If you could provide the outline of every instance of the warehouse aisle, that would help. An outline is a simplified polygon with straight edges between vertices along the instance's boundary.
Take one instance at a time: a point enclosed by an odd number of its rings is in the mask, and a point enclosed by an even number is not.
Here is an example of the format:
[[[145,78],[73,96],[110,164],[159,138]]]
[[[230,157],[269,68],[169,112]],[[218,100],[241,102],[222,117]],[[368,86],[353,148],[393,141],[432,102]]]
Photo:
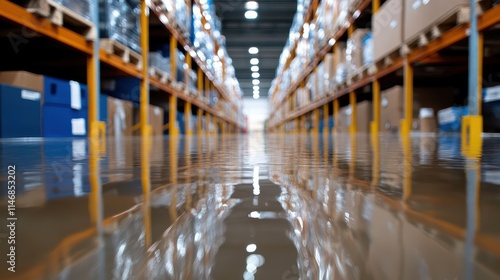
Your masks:
[[[0,141],[2,166],[16,165],[16,274],[8,274],[4,268],[0,273],[0,279],[298,279],[435,279],[498,279],[500,275],[500,225],[497,220],[500,209],[500,137],[484,138],[481,157],[464,157],[459,136],[419,137],[403,140],[396,136],[384,135],[377,139],[364,136],[256,135],[212,136],[172,139],[154,138],[148,146],[140,138],[108,140],[105,148],[101,145],[96,157],[86,139],[58,140]],[[2,188],[0,218],[5,221],[8,205],[6,188]],[[7,230],[1,228],[1,252],[7,252]],[[2,173],[0,179],[5,186],[8,176]],[[0,262],[6,263],[7,254],[1,253]]]

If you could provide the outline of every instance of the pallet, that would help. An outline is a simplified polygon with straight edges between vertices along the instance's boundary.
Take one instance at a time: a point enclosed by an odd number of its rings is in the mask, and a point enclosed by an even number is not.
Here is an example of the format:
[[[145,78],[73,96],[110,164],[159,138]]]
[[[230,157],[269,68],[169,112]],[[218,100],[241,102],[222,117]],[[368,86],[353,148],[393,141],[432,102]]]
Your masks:
[[[374,62],[374,64],[370,65],[367,70],[367,75],[372,75],[376,74],[379,70],[391,65],[400,58],[404,56],[402,52],[402,48],[397,48],[397,49],[391,52],[379,60]]]
[[[68,8],[52,0],[30,0],[26,6],[29,12],[42,17],[47,18],[55,25],[64,27],[81,35],[90,41],[94,41],[97,37],[97,30],[93,22]]]
[[[158,79],[162,84],[166,84],[168,85],[173,83],[174,82],[170,74],[157,68],[157,67],[152,66],[154,67],[150,67],[149,72],[150,77]]]
[[[371,65],[364,65],[353,73],[348,74],[347,83],[349,86],[353,84],[353,83],[361,80],[366,77],[370,75],[369,70],[371,67]]]
[[[112,54],[120,57],[124,63],[129,63],[136,66],[138,70],[142,69],[142,56],[124,45],[112,39],[100,39],[100,48],[104,49],[107,54]]]
[[[405,56],[410,53],[414,49],[422,47],[427,46],[430,42],[439,38],[445,33],[451,29],[462,24],[469,23],[470,19],[470,8],[467,6],[460,6],[446,15],[445,15],[436,22],[430,26],[425,30],[419,34],[415,35],[404,43],[400,51],[403,56]]]

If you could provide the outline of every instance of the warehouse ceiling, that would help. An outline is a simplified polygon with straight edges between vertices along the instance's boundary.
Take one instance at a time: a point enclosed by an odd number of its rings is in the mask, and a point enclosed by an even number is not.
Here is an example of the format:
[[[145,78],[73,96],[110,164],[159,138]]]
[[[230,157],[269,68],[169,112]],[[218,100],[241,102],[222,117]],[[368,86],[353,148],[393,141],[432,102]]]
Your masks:
[[[239,81],[245,96],[249,97],[253,96],[252,72],[251,69],[250,59],[255,57],[259,59],[260,87],[260,98],[266,98],[277,68],[280,55],[286,42],[296,9],[297,4],[297,0],[256,0],[259,6],[257,10],[258,16],[256,19],[245,19],[245,13],[247,10],[245,7],[246,0],[214,0],[216,7],[217,15],[221,18],[222,24],[222,32],[226,39],[226,45],[229,56],[231,57],[236,71],[236,75]],[[248,52],[250,47],[257,47],[260,53],[252,55]]]

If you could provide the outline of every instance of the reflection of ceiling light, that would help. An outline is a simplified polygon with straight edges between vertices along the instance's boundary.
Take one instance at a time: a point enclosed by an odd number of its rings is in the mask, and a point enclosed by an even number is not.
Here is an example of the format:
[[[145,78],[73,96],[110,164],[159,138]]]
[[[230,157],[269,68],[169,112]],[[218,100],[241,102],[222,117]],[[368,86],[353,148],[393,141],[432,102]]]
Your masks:
[[[252,82],[253,85],[259,85],[260,83],[260,81],[256,79],[255,78]]]
[[[253,95],[254,100],[255,99],[259,99],[261,97],[258,95]]]
[[[250,61],[251,64],[254,65],[258,65],[259,63],[259,59],[256,58],[252,58]]]
[[[256,1],[249,1],[245,3],[245,8],[249,10],[254,10],[258,9],[259,5]]]
[[[251,69],[252,72],[258,72],[259,71],[259,67],[257,66],[252,66]]]
[[[246,251],[250,253],[251,253],[255,252],[257,247],[256,244],[249,244],[248,246],[247,244]]]
[[[255,72],[253,73],[252,74],[252,78],[259,78],[260,76],[260,74],[256,72]]]
[[[245,18],[248,19],[256,19],[258,15],[259,14],[255,11],[252,10],[245,12]]]
[[[253,47],[249,48],[248,52],[251,54],[257,54],[259,51],[260,50],[256,47]]]
[[[260,90],[259,86],[253,86],[253,90],[255,91],[256,90]]]

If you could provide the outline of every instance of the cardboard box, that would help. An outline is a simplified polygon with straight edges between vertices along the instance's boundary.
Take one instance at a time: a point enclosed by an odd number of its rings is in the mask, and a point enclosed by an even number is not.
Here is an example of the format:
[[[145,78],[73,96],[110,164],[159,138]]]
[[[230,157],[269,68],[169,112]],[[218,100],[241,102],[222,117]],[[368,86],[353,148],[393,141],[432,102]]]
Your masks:
[[[149,122],[152,128],[152,136],[155,137],[159,136],[163,136],[163,128],[164,114],[164,110],[161,108],[157,106],[151,105],[149,105]],[[140,123],[140,109],[138,108],[134,108],[134,119],[133,123],[136,124]],[[136,129],[133,133],[134,136],[139,136],[141,135],[141,131],[140,129]]]
[[[354,72],[363,66],[363,51],[362,47],[363,45],[363,38],[371,31],[368,29],[360,29],[355,30],[350,38],[347,43],[346,54],[346,60],[349,65],[350,72]]]
[[[370,125],[372,117],[372,101],[363,101],[356,104],[356,108],[357,112],[356,131],[358,133],[370,133]],[[341,108],[339,112],[339,117],[337,129],[338,132],[343,132],[345,133],[350,132],[350,128],[352,121],[352,110],[350,104],[348,106]]]
[[[0,72],[0,84],[4,84],[19,87],[36,91],[43,94],[44,90],[44,76],[35,74],[29,72],[23,71],[7,71],[3,72]]]
[[[405,118],[404,111],[404,89],[400,86],[396,86],[381,92],[381,118],[380,129],[384,132],[398,132],[400,121]],[[432,108],[435,112],[453,105],[453,95],[452,88],[414,88],[413,109],[413,118],[418,120],[420,109],[423,108]],[[419,125],[413,127],[413,129],[418,129]]]
[[[403,0],[388,0],[381,6],[379,11],[372,18],[374,54],[374,61],[377,62],[381,60],[388,55],[400,48],[403,42]]]
[[[404,41],[407,42],[412,40],[420,34],[425,31],[438,22],[442,22],[453,13],[461,6],[469,6],[469,0],[429,0],[425,1],[421,0],[404,0]]]
[[[420,109],[419,118],[419,122],[420,132],[423,133],[433,133],[438,132],[437,122],[436,115],[433,109],[431,108],[422,108]]]
[[[108,97],[107,106],[108,104],[108,113],[107,132],[109,137],[113,137],[118,138],[128,137],[132,136],[133,116],[133,106],[132,102],[118,99],[112,97]]]

